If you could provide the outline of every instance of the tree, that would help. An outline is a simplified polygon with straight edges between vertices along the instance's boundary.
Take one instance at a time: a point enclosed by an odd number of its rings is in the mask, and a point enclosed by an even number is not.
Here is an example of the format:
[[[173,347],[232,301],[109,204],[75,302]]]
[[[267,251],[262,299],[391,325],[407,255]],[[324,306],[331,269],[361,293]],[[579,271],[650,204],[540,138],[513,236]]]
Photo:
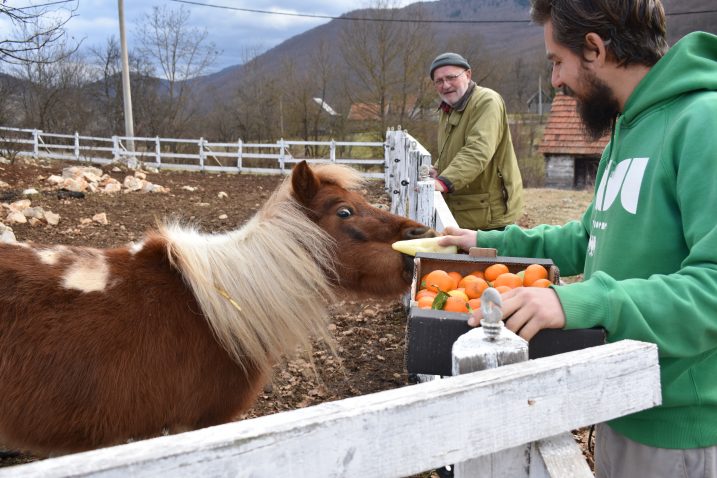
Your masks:
[[[84,103],[81,99],[81,90],[88,77],[86,66],[73,47],[68,47],[64,40],[48,41],[39,30],[40,25],[27,23],[18,26],[19,36],[30,39],[23,56],[13,67],[13,75],[24,81],[19,95],[24,117],[20,122],[27,126],[40,129],[60,131],[69,131],[80,130],[91,120]]]
[[[391,121],[407,121],[416,99],[425,89],[425,67],[430,63],[433,44],[433,31],[420,23],[407,20],[422,18],[420,4],[411,9],[397,9],[395,0],[376,0],[370,10],[362,11],[360,16],[367,21],[357,20],[347,21],[347,26],[341,33],[340,47],[347,66],[347,95],[353,103],[368,103],[376,111],[377,134],[381,136]]]
[[[0,15],[8,19],[14,27],[16,33],[20,31],[20,35],[15,35],[8,38],[0,39],[0,62],[16,64],[23,64],[33,58],[41,50],[55,43],[63,43],[67,47],[64,26],[74,15],[79,0],[69,0],[61,2],[54,2],[39,6],[11,7],[6,5],[6,0],[0,0]],[[79,44],[65,51],[68,56],[79,48]],[[62,5],[55,9],[50,8],[58,5]],[[57,57],[54,61],[61,59]]]
[[[164,7],[153,7],[152,11],[137,28],[137,35],[140,44],[139,51],[159,67],[166,100],[161,111],[162,125],[162,134],[179,136],[186,132],[190,120],[196,112],[197,104],[192,97],[193,80],[205,72],[214,62],[218,53],[214,44],[207,41],[208,33],[206,29],[191,28],[189,25],[190,11],[182,6],[177,10],[172,10]]]
[[[96,120],[93,124],[93,134],[111,135],[123,130],[124,124],[124,109],[122,93],[121,62],[120,47],[117,38],[112,34],[103,46],[91,48],[93,68],[97,75],[94,79],[90,96],[93,100]],[[135,125],[135,133],[139,136],[153,136],[159,134],[160,118],[156,113],[162,109],[159,93],[159,79],[152,77],[153,67],[147,58],[134,51],[129,51],[129,57],[131,89],[133,100],[133,114]]]
[[[277,75],[280,80],[279,86],[280,102],[280,121],[282,137],[300,138],[306,141],[320,141],[323,134],[333,134],[333,125],[330,115],[321,102],[326,100],[328,87],[334,75],[335,68],[330,59],[328,44],[323,39],[309,57],[306,67],[301,68],[293,58],[284,58],[281,72]],[[304,152],[308,157],[316,154],[316,148],[307,146]]]

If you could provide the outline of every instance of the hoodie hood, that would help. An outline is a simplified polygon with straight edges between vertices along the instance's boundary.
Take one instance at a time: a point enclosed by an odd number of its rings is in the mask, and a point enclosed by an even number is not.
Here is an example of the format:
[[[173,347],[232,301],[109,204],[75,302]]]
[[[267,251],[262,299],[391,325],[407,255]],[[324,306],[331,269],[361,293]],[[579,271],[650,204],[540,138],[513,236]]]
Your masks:
[[[637,87],[628,100],[623,115],[623,121],[629,123],[646,110],[663,101],[670,100],[677,96],[699,90],[710,90],[717,91],[717,76],[714,72],[717,68],[717,36],[703,32],[694,32],[685,36],[672,47],[650,70]],[[676,76],[675,71],[684,73]]]

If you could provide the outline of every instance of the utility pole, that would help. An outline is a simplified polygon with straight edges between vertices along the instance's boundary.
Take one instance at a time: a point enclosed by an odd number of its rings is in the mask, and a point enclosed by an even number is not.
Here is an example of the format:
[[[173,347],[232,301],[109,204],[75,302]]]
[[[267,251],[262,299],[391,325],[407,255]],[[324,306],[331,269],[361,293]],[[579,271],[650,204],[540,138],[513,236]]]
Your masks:
[[[134,153],[134,139],[133,121],[129,71],[128,56],[126,40],[124,14],[124,0],[118,0],[120,35],[122,66],[122,78],[124,106],[125,132],[128,137],[126,146],[129,151]],[[127,161],[129,167],[133,169],[137,167],[137,161],[133,154]]]
[[[539,114],[542,119],[543,114],[543,110],[542,89],[542,75],[539,75],[539,85],[538,96]]]

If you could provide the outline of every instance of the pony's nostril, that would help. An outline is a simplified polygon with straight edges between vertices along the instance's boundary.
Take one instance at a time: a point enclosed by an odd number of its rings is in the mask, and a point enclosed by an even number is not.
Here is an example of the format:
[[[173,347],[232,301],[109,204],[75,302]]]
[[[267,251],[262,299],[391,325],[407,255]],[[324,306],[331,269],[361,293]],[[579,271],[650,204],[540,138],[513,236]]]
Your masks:
[[[414,239],[426,237],[432,237],[437,236],[434,229],[427,227],[423,226],[421,227],[411,228],[404,231],[403,236],[404,239]]]

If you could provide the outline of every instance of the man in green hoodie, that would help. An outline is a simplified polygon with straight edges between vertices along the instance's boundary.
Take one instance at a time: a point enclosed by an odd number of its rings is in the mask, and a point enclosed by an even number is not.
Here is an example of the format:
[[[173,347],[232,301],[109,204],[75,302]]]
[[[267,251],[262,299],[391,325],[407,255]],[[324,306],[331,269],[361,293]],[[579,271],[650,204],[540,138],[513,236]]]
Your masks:
[[[565,276],[585,274],[581,282],[544,289],[520,288],[504,294],[503,311],[508,328],[528,340],[543,328],[579,329],[603,326],[609,342],[630,338],[658,344],[663,405],[598,425],[595,455],[596,477],[717,477],[717,213],[717,36],[701,32],[688,34],[667,51],[665,14],[660,0],[532,0],[532,19],[543,27],[548,59],[553,63],[552,84],[573,91],[585,127],[595,138],[611,129],[613,135],[600,160],[593,200],[580,219],[561,226],[542,225],[528,230],[512,225],[501,231],[449,229],[441,245],[495,247],[502,256],[551,257]],[[479,310],[468,323],[478,325]]]

